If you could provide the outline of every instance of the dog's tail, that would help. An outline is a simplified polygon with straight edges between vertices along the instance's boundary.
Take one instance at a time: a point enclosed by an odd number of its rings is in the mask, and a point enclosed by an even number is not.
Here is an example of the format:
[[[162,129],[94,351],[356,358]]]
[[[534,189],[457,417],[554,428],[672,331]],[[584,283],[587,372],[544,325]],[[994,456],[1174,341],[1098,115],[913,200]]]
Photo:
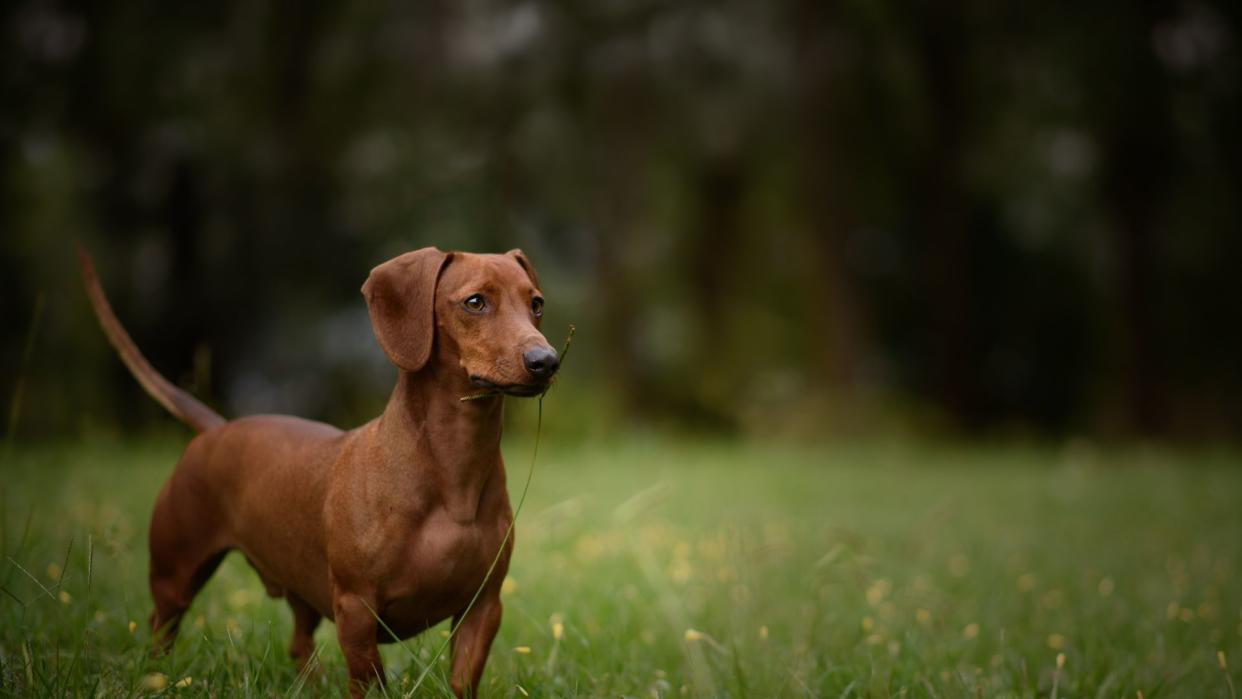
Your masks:
[[[173,415],[199,432],[203,432],[223,424],[226,420],[220,415],[185,391],[175,386],[156,371],[142,355],[114,314],[100,284],[90,255],[79,245],[78,252],[80,271],[89,298],[103,331],[123,362],[149,395]]]

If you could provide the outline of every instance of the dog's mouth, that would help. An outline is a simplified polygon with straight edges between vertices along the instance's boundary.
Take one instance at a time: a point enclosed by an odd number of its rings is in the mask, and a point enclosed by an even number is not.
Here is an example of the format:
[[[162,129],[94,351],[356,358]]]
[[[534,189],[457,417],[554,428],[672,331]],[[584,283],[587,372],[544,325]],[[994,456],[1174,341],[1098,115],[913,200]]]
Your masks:
[[[542,382],[526,384],[504,384],[495,382],[473,374],[469,379],[473,385],[485,390],[489,393],[501,394],[518,397],[531,397],[536,396],[544,392],[548,386],[548,382]]]

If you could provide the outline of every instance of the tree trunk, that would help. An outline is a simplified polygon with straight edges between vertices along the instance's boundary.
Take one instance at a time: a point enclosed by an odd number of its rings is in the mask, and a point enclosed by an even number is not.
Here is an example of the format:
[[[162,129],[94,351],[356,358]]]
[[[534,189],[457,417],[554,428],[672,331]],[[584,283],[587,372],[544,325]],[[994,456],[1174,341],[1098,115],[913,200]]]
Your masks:
[[[862,371],[862,354],[865,343],[858,298],[845,261],[849,233],[857,214],[850,206],[856,195],[840,172],[850,169],[855,147],[850,146],[851,122],[840,106],[851,102],[850,85],[846,80],[857,57],[849,51],[856,48],[836,29],[840,23],[837,3],[809,0],[800,4],[795,15],[799,62],[803,67],[797,93],[798,123],[806,147],[800,164],[803,207],[809,222],[816,274],[811,286],[817,313],[814,318],[821,378],[830,393],[845,401],[856,391]]]
[[[961,2],[953,0],[916,13],[918,55],[923,75],[928,122],[928,132],[916,187],[921,200],[914,224],[925,232],[921,253],[925,263],[931,367],[930,388],[938,403],[961,425],[970,428],[978,423],[977,351],[970,305],[969,261],[970,245],[967,226],[964,157],[968,146],[971,117],[967,81],[968,52],[965,9]]]

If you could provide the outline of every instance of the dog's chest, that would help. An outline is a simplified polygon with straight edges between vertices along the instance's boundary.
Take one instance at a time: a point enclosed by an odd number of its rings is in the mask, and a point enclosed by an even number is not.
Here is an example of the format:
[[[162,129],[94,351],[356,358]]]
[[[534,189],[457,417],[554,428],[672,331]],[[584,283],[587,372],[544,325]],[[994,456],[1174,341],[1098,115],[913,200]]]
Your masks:
[[[463,609],[483,584],[488,571],[501,548],[508,522],[494,516],[467,523],[461,523],[448,516],[436,514],[429,517],[404,543],[402,562],[389,578],[381,593],[385,609],[383,616],[389,625],[407,635],[415,633]],[[508,555],[502,557],[492,574],[496,581],[502,579],[507,569]]]

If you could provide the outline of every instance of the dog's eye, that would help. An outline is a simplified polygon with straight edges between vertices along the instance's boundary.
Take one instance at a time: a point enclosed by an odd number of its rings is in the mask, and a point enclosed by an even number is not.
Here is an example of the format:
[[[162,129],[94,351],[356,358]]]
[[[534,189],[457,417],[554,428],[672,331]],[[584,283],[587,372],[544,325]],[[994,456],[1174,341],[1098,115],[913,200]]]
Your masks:
[[[483,296],[479,294],[474,294],[464,300],[463,305],[470,311],[476,313],[480,313],[486,309],[487,304]]]
[[[531,310],[535,317],[541,317],[543,313],[544,302],[541,297],[534,297],[531,301]]]

